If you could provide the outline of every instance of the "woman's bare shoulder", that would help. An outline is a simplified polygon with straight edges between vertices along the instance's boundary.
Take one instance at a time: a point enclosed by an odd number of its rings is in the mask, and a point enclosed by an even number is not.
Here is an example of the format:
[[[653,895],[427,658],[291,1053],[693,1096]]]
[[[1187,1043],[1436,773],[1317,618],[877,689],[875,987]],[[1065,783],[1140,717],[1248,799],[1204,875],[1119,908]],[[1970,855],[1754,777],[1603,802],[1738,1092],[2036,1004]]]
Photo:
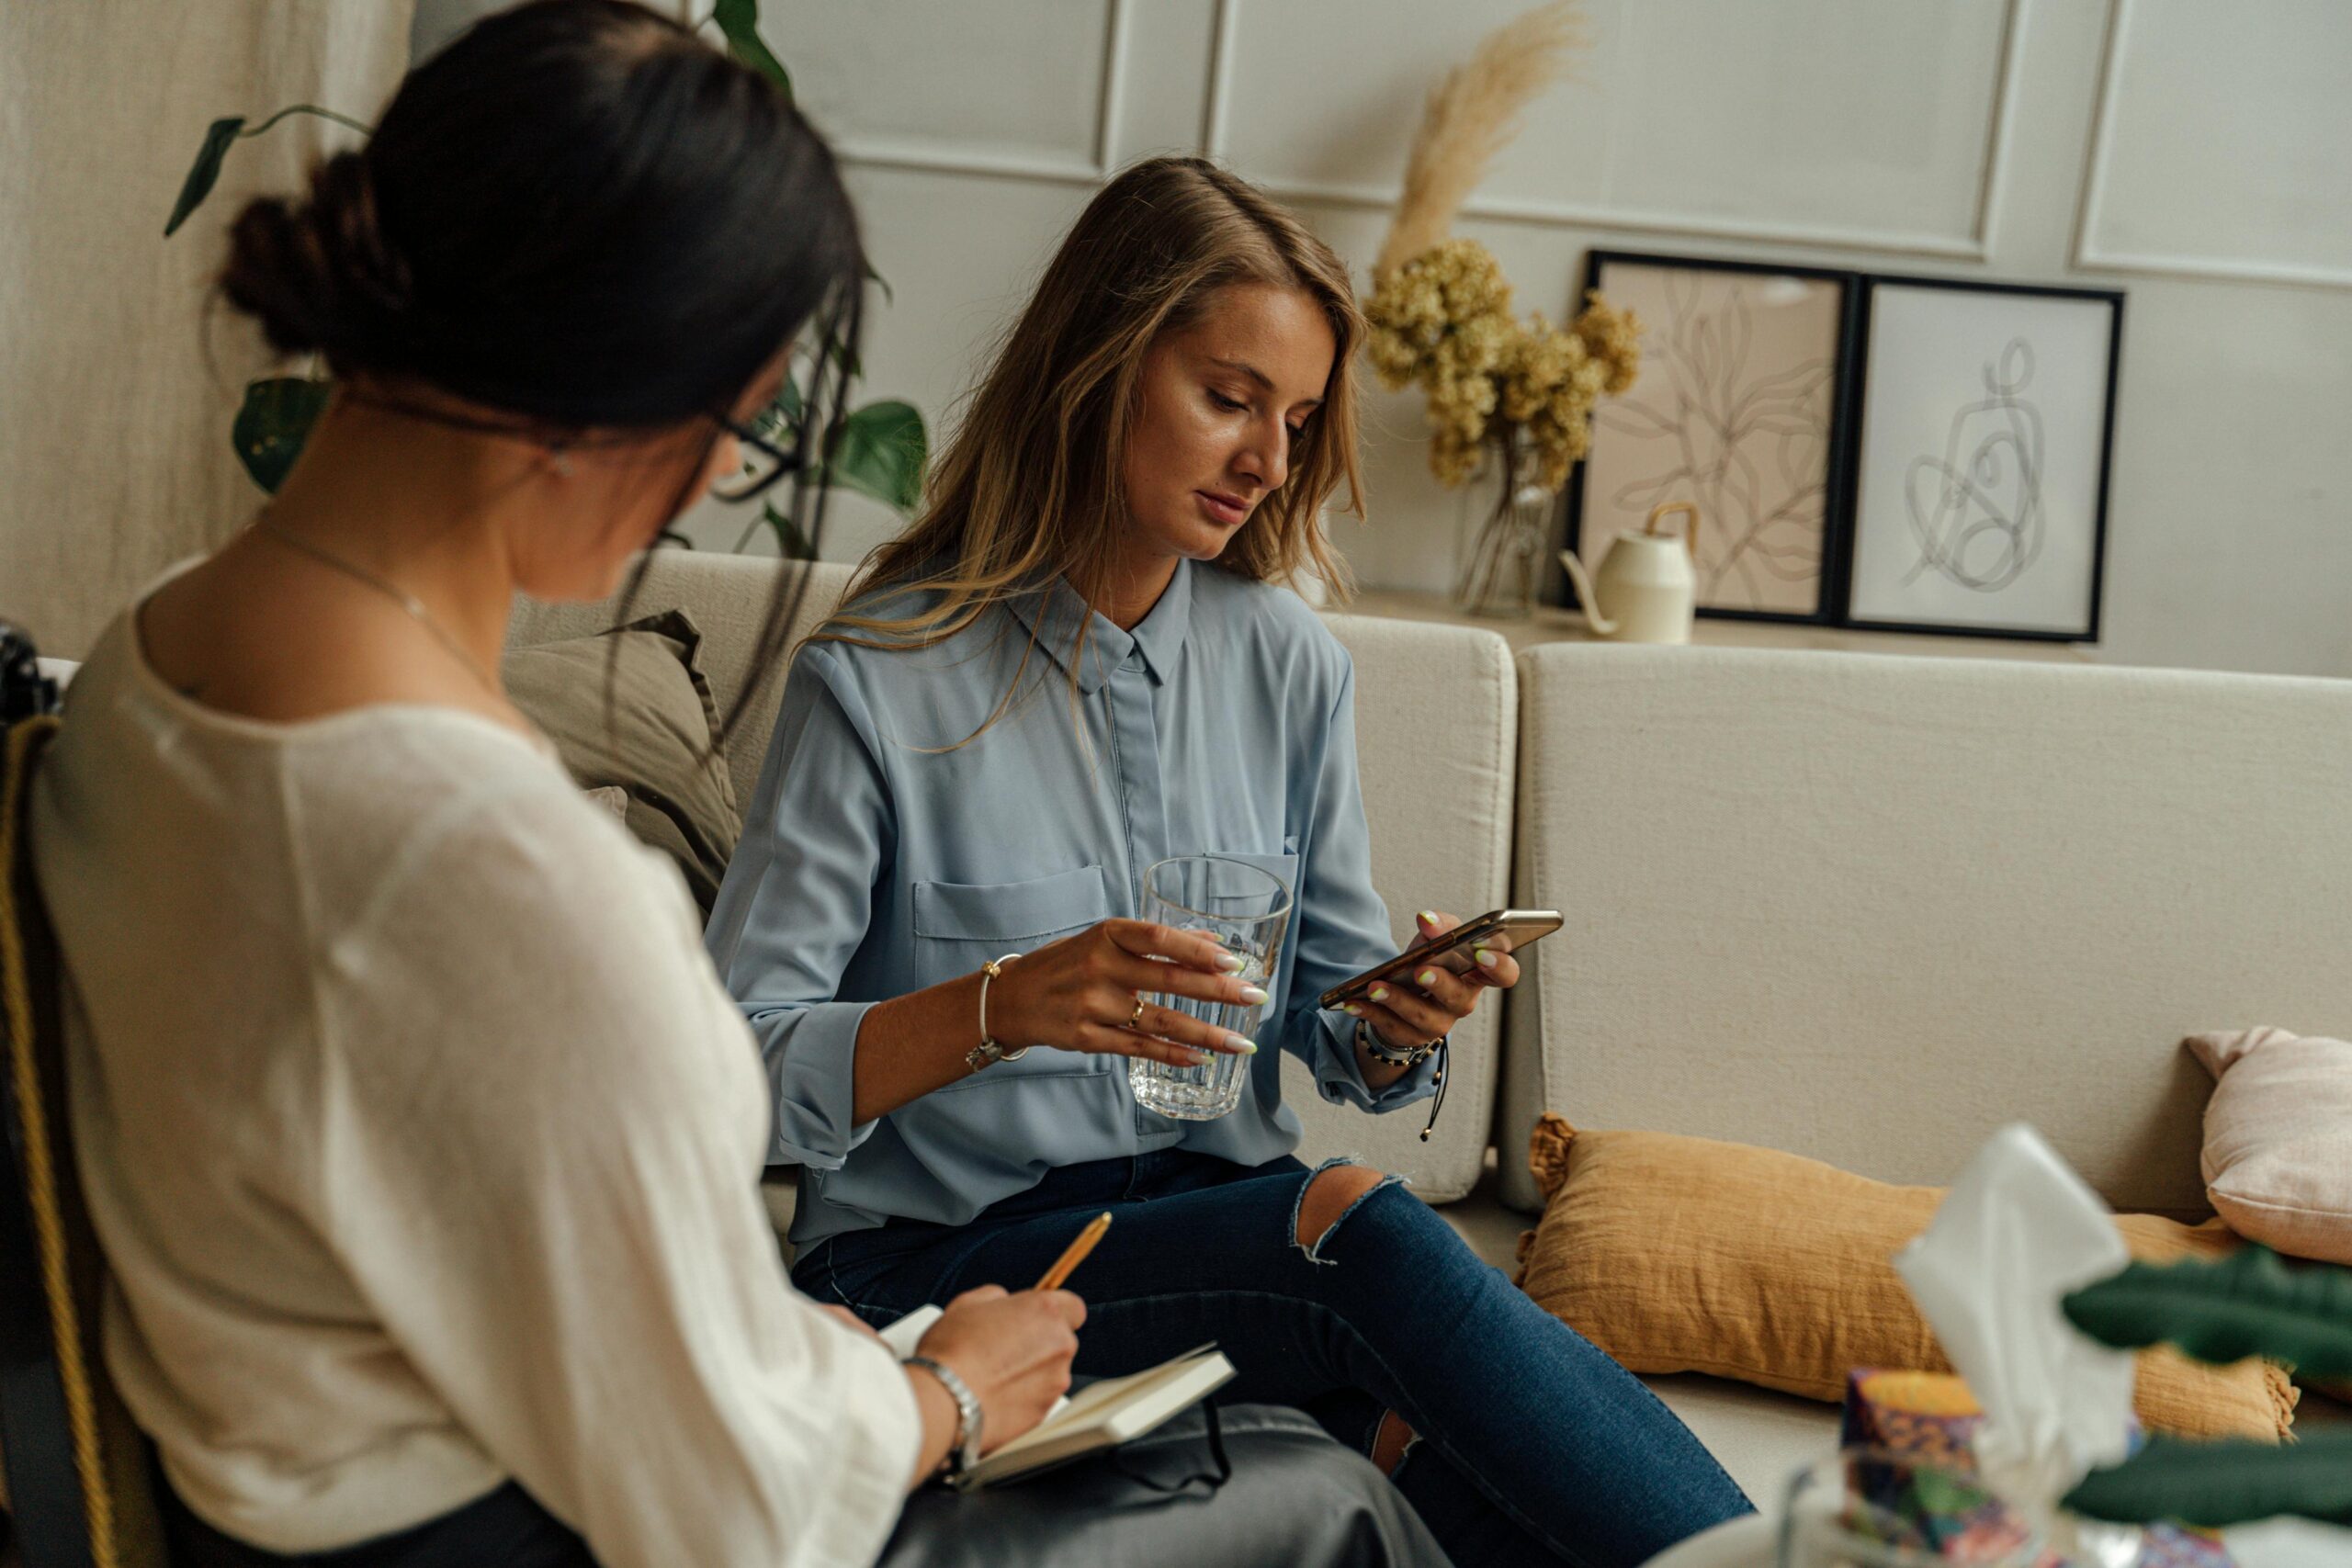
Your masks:
[[[514,708],[407,615],[399,604],[356,582],[346,587],[232,547],[157,588],[132,614],[141,659],[161,680],[192,701],[232,716],[266,723],[299,724],[375,705],[419,705],[458,708],[524,731],[529,728]]]

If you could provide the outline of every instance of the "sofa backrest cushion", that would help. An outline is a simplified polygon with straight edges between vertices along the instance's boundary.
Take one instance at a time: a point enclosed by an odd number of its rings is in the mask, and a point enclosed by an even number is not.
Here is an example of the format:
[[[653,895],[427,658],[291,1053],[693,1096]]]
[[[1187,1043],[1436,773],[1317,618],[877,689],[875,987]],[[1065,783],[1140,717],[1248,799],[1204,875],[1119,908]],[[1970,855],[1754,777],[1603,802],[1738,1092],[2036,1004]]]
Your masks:
[[[1506,642],[1491,631],[1339,614],[1327,622],[1350,652],[1356,673],[1357,740],[1375,886],[1384,897],[1399,948],[1413,939],[1415,910],[1435,908],[1466,919],[1508,903],[1518,725],[1515,673]],[[1301,1063],[1285,1062],[1285,1100],[1299,1110],[1306,1133],[1303,1156],[1352,1153],[1384,1170],[1408,1175],[1424,1198],[1442,1202],[1465,1195],[1480,1175],[1491,1137],[1504,1010],[1491,999],[1451,1037],[1448,1096],[1431,1139],[1420,1142],[1428,1107],[1409,1107],[1377,1118],[1320,1100]]]
[[[1415,909],[1440,907],[1465,919],[1507,902],[1518,711],[1515,676],[1506,644],[1492,632],[1337,615],[1328,623],[1356,661],[1358,739],[1376,886],[1386,899],[1399,944],[1410,937]],[[1305,1158],[1352,1152],[1386,1170],[1409,1176],[1422,1195],[1439,1202],[1462,1196],[1476,1181],[1489,1141],[1498,1072],[1501,1009],[1488,1007],[1453,1036],[1447,1104],[1431,1141],[1419,1140],[1426,1111],[1411,1108],[1379,1119],[1322,1102],[1298,1063],[1286,1064],[1285,1094],[1306,1122]],[[749,654],[780,570],[773,559],[665,549],[656,555],[629,616],[683,607],[703,633],[701,661],[723,714],[750,679]],[[771,680],[725,745],[738,800],[752,799],[781,694],[781,681]],[[613,624],[618,605],[519,604],[509,636],[518,647],[592,632]],[[795,639],[837,604],[851,577],[846,566],[814,567]]]
[[[1535,990],[1516,999],[1501,1140],[1510,1196],[1525,1202],[1524,1135],[1541,1109],[1589,1129],[1647,1129],[1772,1145],[1893,1183],[1948,1183],[1996,1125],[2030,1121],[2119,1209],[2194,1214],[2205,1209],[2198,1159],[2208,1076],[2179,1047],[2184,1035],[2257,1018],[2319,1033],[2352,1027],[2352,683],[2301,679],[1810,652],[1552,645],[1522,654],[1518,901],[1560,907],[1568,927],[1537,949]]]

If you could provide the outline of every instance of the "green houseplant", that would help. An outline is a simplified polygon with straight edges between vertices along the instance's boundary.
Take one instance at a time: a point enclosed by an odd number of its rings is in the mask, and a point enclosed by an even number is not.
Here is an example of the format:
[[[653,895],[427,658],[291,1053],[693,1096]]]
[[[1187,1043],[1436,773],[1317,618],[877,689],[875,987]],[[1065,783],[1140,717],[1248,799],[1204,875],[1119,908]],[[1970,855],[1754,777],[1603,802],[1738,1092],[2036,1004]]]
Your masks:
[[[920,502],[928,452],[928,436],[920,411],[901,400],[882,400],[857,407],[848,414],[817,466],[823,478],[910,515]],[[276,376],[249,382],[231,430],[233,447],[249,474],[265,492],[274,493],[298,456],[332,389],[329,380],[312,376]],[[209,124],[164,227],[165,238],[175,232],[209,195],[235,142],[262,135],[289,117],[307,115],[329,119],[368,135],[373,128],[329,109],[304,104],[290,106],[253,125],[243,116],[225,117]],[[718,0],[706,24],[718,27],[732,57],[769,77],[790,100],[790,73],[757,34],[759,0]],[[827,367],[823,356],[786,377],[775,400],[754,422],[763,434],[787,446],[797,442],[810,414],[803,386],[814,387]],[[784,557],[808,559],[815,551],[787,513],[768,503],[734,546],[740,551],[762,525],[772,529]],[[854,358],[848,368],[853,380],[863,373]],[[682,546],[688,541],[673,531],[664,537]]]
[[[2267,1248],[2252,1245],[2223,1259],[2132,1265],[2120,1273],[2067,1295],[2062,1304],[2070,1321],[2089,1337],[2122,1349],[2166,1342],[2201,1361],[2225,1363],[2258,1354],[2289,1364],[2301,1376],[2319,1381],[2352,1381],[2352,1269],[2326,1264],[2290,1264]],[[2247,1439],[2199,1441],[2154,1436],[2129,1460],[2090,1473],[2065,1499],[2067,1507],[2087,1517],[2121,1523],[2177,1522],[2213,1529],[2285,1515],[2352,1527],[2352,1427],[2323,1431],[2284,1448]]]

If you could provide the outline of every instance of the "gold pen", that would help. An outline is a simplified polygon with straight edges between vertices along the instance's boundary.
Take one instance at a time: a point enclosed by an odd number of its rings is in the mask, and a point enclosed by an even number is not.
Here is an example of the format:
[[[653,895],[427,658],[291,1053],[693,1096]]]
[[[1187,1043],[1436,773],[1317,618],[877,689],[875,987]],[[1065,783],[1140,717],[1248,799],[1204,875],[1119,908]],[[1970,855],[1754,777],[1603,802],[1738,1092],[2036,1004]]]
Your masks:
[[[1114,1216],[1106,1211],[1096,1217],[1076,1236],[1035,1288],[1041,1292],[1059,1289],[1078,1265],[1088,1256],[1107,1231]]]

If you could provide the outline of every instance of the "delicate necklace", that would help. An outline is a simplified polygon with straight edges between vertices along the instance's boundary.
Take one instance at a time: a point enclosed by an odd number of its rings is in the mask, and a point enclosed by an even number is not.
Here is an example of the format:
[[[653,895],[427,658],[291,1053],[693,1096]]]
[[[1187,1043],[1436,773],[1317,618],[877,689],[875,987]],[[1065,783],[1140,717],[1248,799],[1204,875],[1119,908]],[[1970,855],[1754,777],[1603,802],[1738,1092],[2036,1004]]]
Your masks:
[[[503,699],[503,694],[495,681],[471,652],[439,623],[415,596],[350,559],[276,526],[266,511],[257,514],[252,525],[255,532],[348,576],[392,599],[470,672],[492,695]]]

